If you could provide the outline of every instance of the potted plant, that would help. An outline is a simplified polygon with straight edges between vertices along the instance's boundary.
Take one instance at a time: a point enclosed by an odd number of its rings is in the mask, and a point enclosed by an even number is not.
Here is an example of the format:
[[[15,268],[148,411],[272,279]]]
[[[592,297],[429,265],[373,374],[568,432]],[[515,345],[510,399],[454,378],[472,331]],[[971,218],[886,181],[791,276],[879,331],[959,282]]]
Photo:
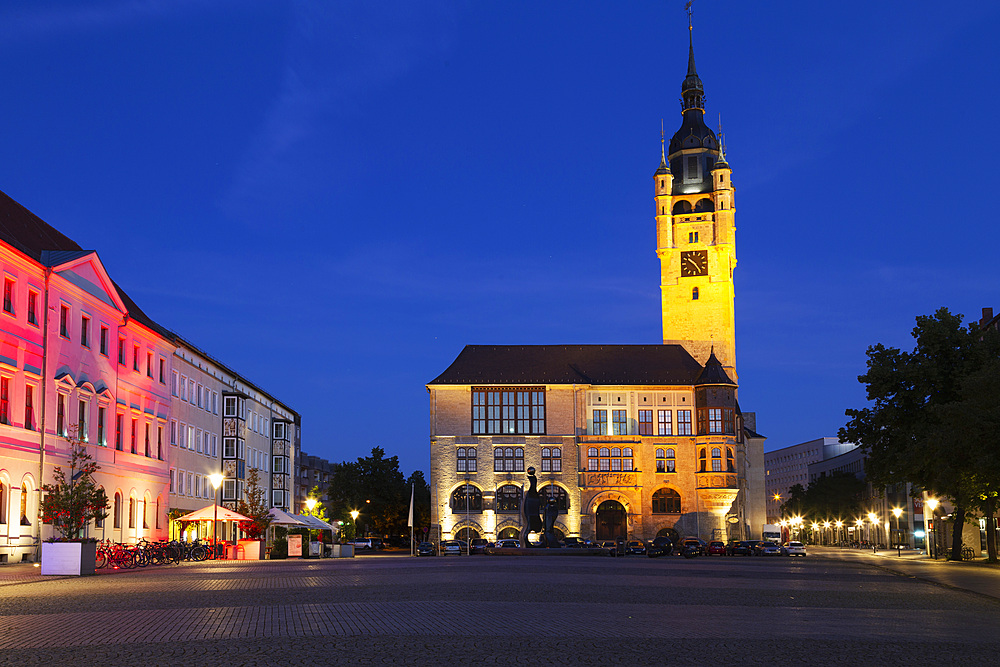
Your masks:
[[[74,433],[66,438],[70,446],[69,474],[57,465],[54,470],[54,484],[45,484],[42,488],[45,494],[41,504],[43,522],[52,523],[62,536],[42,543],[41,575],[71,575],[94,574],[96,565],[96,539],[80,537],[91,520],[101,520],[106,517],[109,504],[105,491],[94,482],[93,475],[99,468]]]

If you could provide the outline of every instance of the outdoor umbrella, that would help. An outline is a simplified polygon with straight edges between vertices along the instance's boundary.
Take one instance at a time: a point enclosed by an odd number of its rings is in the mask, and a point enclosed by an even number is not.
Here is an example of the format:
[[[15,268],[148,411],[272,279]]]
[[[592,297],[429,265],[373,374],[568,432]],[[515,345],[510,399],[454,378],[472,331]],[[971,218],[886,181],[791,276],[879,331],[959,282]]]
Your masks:
[[[297,526],[306,524],[307,523],[289,514],[278,508],[271,508],[268,513],[272,516],[271,526]]]
[[[212,521],[215,517],[216,505],[212,504],[200,509],[178,518],[177,521],[187,522],[192,521]],[[217,517],[219,521],[236,521],[238,522],[251,521],[251,519],[243,515],[220,506],[217,509],[218,513]]]

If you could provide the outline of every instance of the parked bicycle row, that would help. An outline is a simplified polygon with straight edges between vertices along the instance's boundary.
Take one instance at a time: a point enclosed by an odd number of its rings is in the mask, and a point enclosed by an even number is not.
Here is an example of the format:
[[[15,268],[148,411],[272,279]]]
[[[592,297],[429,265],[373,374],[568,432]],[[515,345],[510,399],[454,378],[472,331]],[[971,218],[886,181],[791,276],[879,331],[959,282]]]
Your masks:
[[[203,544],[199,539],[193,542],[167,541],[152,542],[142,539],[136,544],[122,544],[106,540],[98,543],[96,568],[129,569],[151,565],[159,566],[178,563],[182,561],[202,561],[224,557],[224,545],[218,543],[213,550],[212,544]]]

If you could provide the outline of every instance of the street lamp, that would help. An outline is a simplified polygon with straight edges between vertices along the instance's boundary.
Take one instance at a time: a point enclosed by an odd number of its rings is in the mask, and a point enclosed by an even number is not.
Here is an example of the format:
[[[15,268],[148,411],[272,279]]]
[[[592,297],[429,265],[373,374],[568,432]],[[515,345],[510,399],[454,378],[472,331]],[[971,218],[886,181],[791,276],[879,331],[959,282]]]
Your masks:
[[[929,498],[925,501],[925,505],[931,510],[931,527],[930,532],[933,539],[930,543],[933,549],[932,558],[936,559],[937,555],[936,536],[936,520],[934,513],[939,502],[936,498]],[[932,551],[929,548],[929,553]],[[924,540],[928,539],[926,536]]]
[[[856,521],[857,540],[859,547],[863,541],[863,529],[864,523],[863,519],[859,518]]]
[[[355,538],[356,539],[358,538],[357,531],[357,520],[360,513],[358,510],[352,510],[350,513],[352,520],[354,524]]]
[[[842,536],[841,538],[842,532],[843,523],[840,519],[835,522],[836,531],[835,532],[835,542],[842,542]]]
[[[215,473],[209,476],[209,479],[215,491],[214,496],[213,538],[213,556],[218,558],[217,535],[217,517],[219,489],[220,489],[223,479],[223,475],[220,473]]]
[[[877,549],[875,536],[874,532],[875,526],[879,525],[879,521],[877,515],[873,512],[869,512],[867,516],[871,525],[869,532],[869,537],[872,541],[873,553],[877,553]]]
[[[902,556],[901,555],[901,543],[899,532],[899,520],[901,515],[903,511],[901,508],[897,507],[892,509],[892,513],[896,520],[896,531],[897,553],[898,557]]]
[[[305,503],[307,510],[311,513],[314,509],[317,503],[317,499],[310,497],[306,499]]]

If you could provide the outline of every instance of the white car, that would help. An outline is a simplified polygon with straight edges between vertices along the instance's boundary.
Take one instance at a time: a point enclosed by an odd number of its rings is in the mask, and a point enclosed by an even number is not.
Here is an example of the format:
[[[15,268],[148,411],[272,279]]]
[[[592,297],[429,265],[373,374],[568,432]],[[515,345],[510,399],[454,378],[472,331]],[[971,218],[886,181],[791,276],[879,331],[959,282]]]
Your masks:
[[[783,555],[790,556],[799,556],[806,557],[806,550],[803,544],[797,541],[791,541],[784,544],[782,548]]]
[[[450,540],[448,541],[442,542],[442,555],[446,556],[451,554],[458,555],[466,554],[468,550],[467,544],[463,541],[459,540]]]

